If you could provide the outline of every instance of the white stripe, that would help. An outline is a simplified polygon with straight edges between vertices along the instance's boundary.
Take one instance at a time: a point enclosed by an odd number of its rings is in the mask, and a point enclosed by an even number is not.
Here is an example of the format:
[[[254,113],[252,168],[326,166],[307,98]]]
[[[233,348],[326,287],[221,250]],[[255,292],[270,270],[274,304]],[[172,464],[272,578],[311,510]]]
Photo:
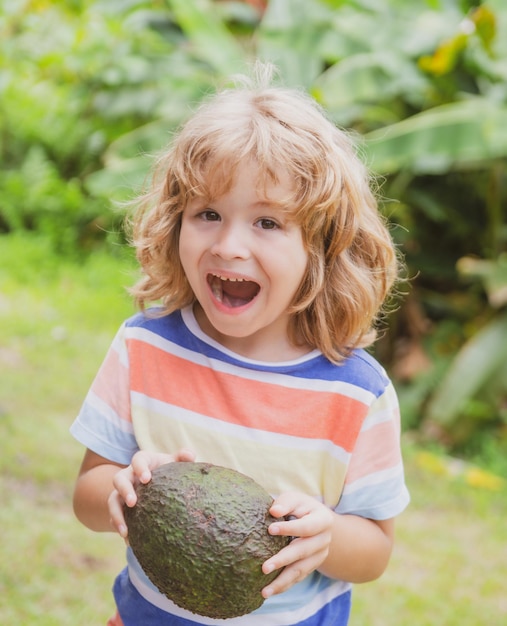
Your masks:
[[[126,349],[125,338],[125,331],[126,327],[124,323],[118,331],[113,340],[111,345],[111,349],[115,351],[117,354],[120,364],[126,368],[130,367],[129,366],[128,353]]]
[[[344,496],[355,492],[363,488],[372,486],[389,481],[403,475],[403,466],[401,462],[395,466],[387,469],[378,471],[361,478],[351,483],[345,485],[343,492]]]
[[[219,433],[225,436],[248,442],[254,441],[258,443],[275,447],[279,447],[288,451],[295,450],[301,450],[305,452],[325,452],[331,457],[346,465],[350,458],[350,453],[326,439],[308,438],[262,430],[249,426],[243,426],[227,422],[146,396],[139,392],[131,392],[132,408],[136,407],[157,414],[173,421],[190,425],[201,430],[209,430],[215,435]]]
[[[133,435],[134,432],[132,423],[122,418],[112,409],[110,405],[105,402],[96,394],[90,390],[87,395],[85,404],[92,408],[109,422],[113,424],[115,428],[129,434]]]
[[[363,423],[361,430],[362,433],[382,423],[389,422],[393,421],[393,414],[392,407],[388,407],[377,411],[373,410],[372,412],[368,414]]]

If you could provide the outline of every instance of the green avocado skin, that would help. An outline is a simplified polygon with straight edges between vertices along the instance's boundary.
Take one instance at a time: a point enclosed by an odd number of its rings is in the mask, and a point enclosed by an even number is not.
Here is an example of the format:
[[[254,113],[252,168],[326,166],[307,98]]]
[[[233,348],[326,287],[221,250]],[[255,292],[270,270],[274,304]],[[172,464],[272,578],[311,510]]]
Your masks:
[[[186,462],[174,462],[159,467],[152,472],[152,480],[146,484],[139,484],[136,490],[138,501],[134,507],[124,507],[130,545],[141,566],[154,585],[177,605],[191,612],[208,617],[225,619],[250,613],[263,604],[261,589],[279,575],[280,569],[266,576],[261,569],[262,563],[290,543],[290,537],[270,536],[266,528],[275,520],[268,512],[273,501],[270,495],[253,479],[233,470],[208,463]]]

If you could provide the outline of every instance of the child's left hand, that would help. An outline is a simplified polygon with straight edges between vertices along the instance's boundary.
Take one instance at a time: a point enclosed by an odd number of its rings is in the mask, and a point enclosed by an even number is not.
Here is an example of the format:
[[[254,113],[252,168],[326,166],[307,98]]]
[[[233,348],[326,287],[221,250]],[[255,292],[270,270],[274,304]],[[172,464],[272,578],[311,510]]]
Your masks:
[[[278,497],[271,506],[270,513],[275,517],[285,517],[292,516],[296,519],[272,523],[269,528],[270,535],[279,535],[294,536],[293,541],[274,556],[265,561],[262,567],[264,573],[267,574],[276,569],[285,568],[274,581],[262,590],[262,595],[266,598],[283,592],[315,570],[319,568],[328,556],[332,535],[333,518],[336,514],[326,506],[310,496],[294,492],[286,492]]]

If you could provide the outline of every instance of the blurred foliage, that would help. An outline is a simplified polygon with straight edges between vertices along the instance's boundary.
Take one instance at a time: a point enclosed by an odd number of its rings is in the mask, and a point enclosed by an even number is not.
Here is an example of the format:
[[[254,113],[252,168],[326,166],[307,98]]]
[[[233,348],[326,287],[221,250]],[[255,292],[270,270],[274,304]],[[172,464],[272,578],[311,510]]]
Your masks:
[[[428,0],[417,2],[402,0],[155,0],[4,0],[0,13],[0,232],[30,230],[47,236],[55,253],[78,256],[121,237],[121,212],[115,203],[130,198],[144,181],[153,154],[160,150],[198,101],[257,56],[277,63],[283,83],[308,88],[337,124],[352,130],[361,141],[362,155],[382,181],[383,209],[394,224],[393,234],[406,258],[408,270],[407,292],[389,322],[389,328],[375,348],[397,382],[406,426],[455,449],[479,453],[493,440],[507,447],[506,291],[507,287],[507,6],[504,1]]]

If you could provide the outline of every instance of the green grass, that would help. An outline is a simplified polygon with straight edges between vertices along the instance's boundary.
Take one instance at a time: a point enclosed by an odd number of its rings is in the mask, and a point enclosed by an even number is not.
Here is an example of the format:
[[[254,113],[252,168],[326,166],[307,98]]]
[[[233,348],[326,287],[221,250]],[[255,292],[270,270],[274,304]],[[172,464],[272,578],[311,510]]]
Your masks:
[[[72,515],[71,491],[83,451],[67,432],[118,325],[134,310],[124,288],[132,282],[133,266],[127,254],[99,252],[80,264],[56,260],[42,240],[5,236],[0,238],[0,489],[2,500],[0,511],[0,624],[46,626],[104,624],[114,608],[110,588],[124,558],[124,543],[114,534],[95,534],[82,527]],[[445,471],[447,459],[427,456],[407,440],[404,446],[412,504],[397,523],[397,543],[389,569],[379,582],[357,586],[351,626],[459,626],[500,626],[507,622],[507,600],[504,590],[507,573],[505,550],[507,543],[507,501],[505,488],[495,491],[496,483],[483,478],[472,488],[464,478]]]
[[[407,478],[412,498],[411,506],[397,520],[397,541],[389,569],[379,581],[356,588],[355,608],[352,623],[364,626],[432,626],[436,624],[444,626],[500,626],[507,623],[507,599],[505,595],[505,581],[507,577],[507,560],[504,555],[507,542],[507,501],[505,488],[470,487],[465,481],[444,476],[438,469],[429,467],[418,449],[407,443],[404,447]]]
[[[3,505],[0,509],[0,527],[3,531],[0,546],[0,622],[3,626],[26,624],[54,626],[66,624],[86,625],[104,623],[112,610],[110,588],[115,573],[123,562],[124,551],[123,542],[113,535],[92,534],[74,519],[71,504],[72,487],[84,450],[67,432],[120,321],[134,310],[123,288],[131,283],[132,265],[123,254],[115,257],[102,252],[79,264],[65,263],[54,258],[43,241],[29,238],[0,237],[0,437],[2,453],[0,457],[0,491]]]

